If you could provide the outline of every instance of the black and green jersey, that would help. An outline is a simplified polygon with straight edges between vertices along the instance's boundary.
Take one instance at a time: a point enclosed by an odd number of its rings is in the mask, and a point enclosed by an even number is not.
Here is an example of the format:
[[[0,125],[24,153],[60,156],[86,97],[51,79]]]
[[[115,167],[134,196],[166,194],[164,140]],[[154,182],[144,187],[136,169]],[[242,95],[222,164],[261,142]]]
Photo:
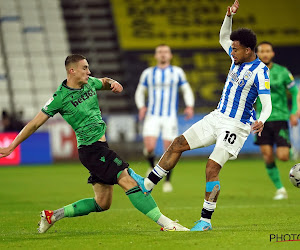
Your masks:
[[[105,133],[106,125],[101,116],[101,112],[99,108],[98,100],[96,90],[100,90],[103,85],[99,79],[89,76],[88,83],[83,85],[81,89],[75,89],[69,88],[66,84],[67,79],[62,83],[49,101],[45,105],[42,109],[44,113],[51,117],[58,113],[62,115],[63,119],[67,121],[75,131],[78,148],[82,145],[89,145],[99,140]]]
[[[270,116],[267,121],[285,121],[289,120],[290,113],[294,114],[297,110],[296,98],[298,90],[297,86],[295,84],[294,79],[292,75],[286,67],[273,63],[272,67],[270,70],[270,86],[271,94],[272,108],[272,112]],[[289,111],[286,90],[288,90],[292,93],[293,103],[291,112]],[[256,103],[256,108],[258,118],[259,117],[262,107],[260,100],[258,99]]]

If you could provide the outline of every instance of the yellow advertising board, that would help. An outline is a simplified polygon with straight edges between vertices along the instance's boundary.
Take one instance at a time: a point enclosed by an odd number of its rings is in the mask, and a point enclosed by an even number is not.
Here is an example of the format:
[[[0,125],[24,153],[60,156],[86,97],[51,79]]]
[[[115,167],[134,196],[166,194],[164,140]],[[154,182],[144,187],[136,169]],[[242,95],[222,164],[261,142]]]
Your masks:
[[[219,46],[219,31],[226,12],[227,6],[232,4],[234,0],[111,0],[119,39],[122,49],[127,50],[152,49],[157,45],[163,43],[169,44],[174,49],[217,48]],[[233,29],[244,27],[253,29],[256,33],[259,41],[266,40],[270,41],[277,46],[291,46],[300,45],[300,5],[297,0],[240,0],[240,8],[234,18],[234,22]]]

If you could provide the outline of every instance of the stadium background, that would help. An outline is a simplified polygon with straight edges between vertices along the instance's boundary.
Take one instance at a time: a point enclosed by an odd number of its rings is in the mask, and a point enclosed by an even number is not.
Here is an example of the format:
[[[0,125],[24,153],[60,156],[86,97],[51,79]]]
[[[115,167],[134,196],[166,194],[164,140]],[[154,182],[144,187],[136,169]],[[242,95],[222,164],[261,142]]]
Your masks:
[[[140,74],[147,67],[155,64],[153,54],[155,46],[162,43],[170,44],[174,55],[173,64],[180,66],[184,69],[196,97],[196,117],[187,123],[180,115],[180,133],[205,114],[215,108],[219,99],[231,60],[218,44],[218,36],[226,8],[233,1],[211,0],[168,1],[164,0],[87,0],[83,1],[71,0],[0,0],[1,11],[0,34],[0,112],[6,110],[26,123],[39,111],[65,77],[64,60],[69,53],[80,53],[88,58],[93,76],[99,77],[108,76],[121,82],[124,87],[123,94],[117,95],[102,91],[98,93],[99,101],[103,116],[108,125],[107,137],[111,146],[128,159],[142,158],[142,148],[141,125],[137,120],[137,111],[133,98]],[[288,67],[297,79],[300,73],[296,55],[300,55],[300,28],[299,5],[295,5],[296,1],[288,0],[283,4],[280,0],[268,1],[251,0],[253,1],[241,1],[242,6],[234,20],[234,29],[240,27],[249,27],[257,33],[258,41],[268,40],[274,43],[276,54],[275,61]],[[0,160],[1,165],[14,164],[45,163],[55,161],[77,159],[77,153],[75,136],[70,126],[64,122],[60,116],[56,116],[48,121],[44,127],[40,128],[38,133],[19,148],[20,155],[16,152],[8,159]],[[258,154],[258,148],[253,146],[251,136],[241,154]],[[16,134],[0,134],[0,146],[8,145]],[[299,129],[295,128],[292,137],[295,147],[299,152]],[[188,155],[209,155],[211,148],[192,151]],[[183,102],[180,96],[179,113],[183,111]],[[156,153],[162,153],[161,143]]]

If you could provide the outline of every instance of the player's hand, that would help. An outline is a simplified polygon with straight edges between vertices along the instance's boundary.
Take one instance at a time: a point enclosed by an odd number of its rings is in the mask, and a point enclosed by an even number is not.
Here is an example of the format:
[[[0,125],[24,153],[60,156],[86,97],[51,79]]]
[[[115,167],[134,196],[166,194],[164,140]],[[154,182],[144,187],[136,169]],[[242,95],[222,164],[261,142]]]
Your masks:
[[[145,116],[147,111],[147,107],[143,107],[139,109],[139,118],[138,116],[140,122],[141,121],[145,118]]]
[[[111,83],[110,87],[112,91],[112,92],[117,93],[119,93],[123,91],[123,88],[121,84],[116,81],[115,81]]]
[[[290,117],[290,122],[291,126],[297,126],[298,124],[298,118],[296,114],[291,114]]]
[[[14,151],[12,150],[8,147],[4,148],[0,148],[0,158],[1,158],[5,157],[9,155]]]
[[[261,133],[264,127],[264,125],[260,120],[259,122],[257,121],[256,120],[252,126],[252,130],[254,133],[254,134],[258,133],[258,136],[261,136]]]
[[[226,15],[229,17],[235,14],[236,14],[237,11],[239,7],[239,1],[237,0],[235,0],[234,4],[230,7],[230,6],[227,7],[227,11]]]
[[[192,107],[186,107],[184,111],[185,116],[185,120],[189,120],[189,119],[193,118],[194,114],[194,108]]]

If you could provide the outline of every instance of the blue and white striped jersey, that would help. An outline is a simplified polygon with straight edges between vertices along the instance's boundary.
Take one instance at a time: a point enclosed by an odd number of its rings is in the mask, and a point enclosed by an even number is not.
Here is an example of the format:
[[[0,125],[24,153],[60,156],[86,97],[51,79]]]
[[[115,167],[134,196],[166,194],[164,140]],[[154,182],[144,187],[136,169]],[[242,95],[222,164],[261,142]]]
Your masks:
[[[166,116],[177,116],[178,102],[178,89],[188,83],[184,72],[181,67],[171,65],[163,69],[156,66],[145,69],[141,75],[139,83],[140,84],[147,88],[148,96],[148,101],[147,108],[148,106],[147,115]]]
[[[243,63],[239,65],[235,65],[232,57],[231,56],[232,62],[231,67],[227,77],[220,101],[217,108],[220,112],[232,118],[236,119],[245,124],[250,124],[256,119],[255,112],[253,106],[259,94],[270,94],[270,90],[269,69],[264,63],[260,61],[258,57],[252,62]],[[227,52],[230,56],[232,49],[231,45]]]

